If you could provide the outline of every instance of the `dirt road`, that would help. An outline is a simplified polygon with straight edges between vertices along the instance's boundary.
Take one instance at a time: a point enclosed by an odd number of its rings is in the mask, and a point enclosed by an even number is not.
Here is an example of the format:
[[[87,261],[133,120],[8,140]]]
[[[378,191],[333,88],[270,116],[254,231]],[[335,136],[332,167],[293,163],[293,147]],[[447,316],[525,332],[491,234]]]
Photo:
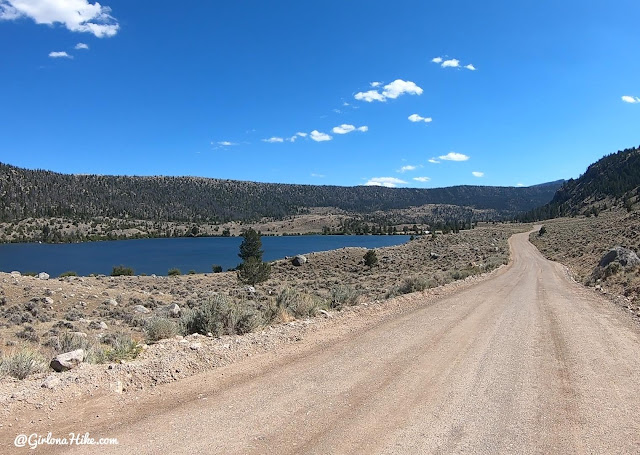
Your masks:
[[[638,328],[615,306],[570,280],[562,267],[543,258],[522,233],[511,238],[513,263],[494,277],[462,291],[329,344],[304,347],[281,358],[244,362],[162,388],[162,393],[144,398],[124,409],[105,410],[96,402],[84,414],[101,411],[100,423],[88,420],[82,429],[100,437],[118,438],[120,445],[95,448],[80,447],[78,452],[150,454],[168,453],[275,454],[381,453],[388,454],[427,453],[640,453],[640,340]],[[67,431],[69,427],[49,427],[49,431]]]

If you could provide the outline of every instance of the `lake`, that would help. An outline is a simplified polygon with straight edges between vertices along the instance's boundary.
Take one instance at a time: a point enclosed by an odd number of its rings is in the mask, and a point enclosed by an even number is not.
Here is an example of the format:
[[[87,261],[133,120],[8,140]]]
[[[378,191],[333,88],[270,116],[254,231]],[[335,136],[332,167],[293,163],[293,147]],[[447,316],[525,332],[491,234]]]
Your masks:
[[[147,274],[166,275],[170,268],[179,268],[183,274],[193,269],[199,273],[211,272],[213,263],[222,266],[225,270],[237,266],[241,261],[238,254],[242,237],[209,237],[207,238],[189,238],[149,239],[93,242],[70,244],[38,244],[34,243],[14,244],[0,244],[0,271],[39,272],[43,271],[55,277],[66,271],[74,271],[80,275],[99,274],[109,275],[114,265],[123,265],[133,268],[136,274]],[[409,236],[404,235],[386,236],[360,236],[356,235],[338,236],[309,235],[304,236],[262,237],[264,260],[269,261],[295,255],[351,247],[377,248],[402,244],[409,240]]]

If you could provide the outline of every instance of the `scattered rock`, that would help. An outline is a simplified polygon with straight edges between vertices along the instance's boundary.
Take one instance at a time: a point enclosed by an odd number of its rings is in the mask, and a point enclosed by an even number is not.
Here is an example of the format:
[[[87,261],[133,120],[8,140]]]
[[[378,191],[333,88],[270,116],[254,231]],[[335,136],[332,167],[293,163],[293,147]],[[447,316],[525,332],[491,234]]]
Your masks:
[[[441,256],[440,255],[434,252],[431,252],[430,254],[430,258],[433,259],[437,259]]]
[[[189,345],[189,348],[192,350],[196,350],[196,351],[202,348],[202,343],[198,342],[194,342]]]
[[[118,306],[118,302],[114,299],[109,299],[105,301],[102,303],[109,306]]]
[[[247,293],[251,294],[255,294],[256,292],[255,287],[251,286],[247,286],[245,289]]]
[[[133,311],[137,313],[146,314],[150,313],[150,310],[142,305],[136,305],[133,307]]]
[[[83,349],[80,349],[72,351],[66,353],[60,354],[53,359],[50,363],[50,367],[55,371],[60,372],[67,371],[78,366],[83,362],[85,353]]]
[[[307,258],[303,255],[296,255],[292,260],[292,264],[295,266],[301,266],[307,262]]]
[[[50,297],[46,297],[43,299],[44,303],[45,303],[49,305],[53,305],[54,304],[54,300]]]
[[[59,378],[54,375],[49,375],[44,381],[41,386],[43,388],[52,389],[56,387],[61,384],[61,382],[60,378]]]
[[[49,274],[48,274],[44,272],[40,272],[38,275],[38,279],[43,280],[48,280],[50,278]]]
[[[99,321],[93,321],[89,324],[89,328],[91,329],[95,329],[104,330],[108,329],[108,327],[106,323],[102,321],[98,322]]]
[[[13,277],[22,277],[21,272],[17,271],[13,271],[9,274]]]
[[[169,317],[178,318],[181,314],[181,310],[179,306],[175,302],[168,307],[168,313]]]
[[[332,317],[330,313],[328,311],[324,310],[320,309],[322,310],[319,310],[319,314],[321,314],[326,318],[330,318]]]

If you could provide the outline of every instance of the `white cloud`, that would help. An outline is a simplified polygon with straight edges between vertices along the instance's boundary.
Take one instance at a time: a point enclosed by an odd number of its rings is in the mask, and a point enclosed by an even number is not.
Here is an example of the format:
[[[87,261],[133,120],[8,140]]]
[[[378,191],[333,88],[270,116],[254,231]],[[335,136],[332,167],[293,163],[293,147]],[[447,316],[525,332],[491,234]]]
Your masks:
[[[233,146],[238,144],[228,141],[221,141],[216,143],[219,145],[222,146]]]
[[[459,60],[455,59],[450,59],[442,62],[441,66],[444,68],[449,67],[453,67],[455,68],[460,66],[460,64]]]
[[[436,158],[432,158],[428,160],[429,163],[438,164],[441,162],[435,159]]]
[[[86,0],[0,0],[0,20],[13,20],[28,16],[38,24],[52,25],[56,23],[62,23],[69,31],[91,33],[97,37],[107,37],[114,36],[118,31],[119,25],[116,19],[110,15],[112,9],[97,2],[93,4]]]
[[[320,132],[316,130],[315,130],[310,133],[310,135],[311,139],[317,142],[329,141],[332,140],[332,136],[329,135],[325,133]]]
[[[355,100],[370,102],[375,101],[379,101],[383,102],[387,99],[376,90],[370,90],[366,92],[359,92],[354,95]]]
[[[336,134],[347,134],[351,132],[356,131],[364,132],[368,131],[368,127],[366,126],[357,127],[357,128],[353,125],[347,124],[343,124],[335,127],[331,130]]]
[[[409,121],[414,122],[423,122],[428,123],[432,122],[432,118],[428,117],[423,117],[418,114],[413,114],[408,117],[408,119]]]
[[[371,81],[370,86],[374,88],[381,86],[383,84],[380,82],[372,82]]]
[[[406,81],[398,79],[391,83],[384,86],[382,94],[385,98],[389,98],[394,99],[403,94],[420,95],[423,93],[423,89],[411,81]]]
[[[79,50],[83,49],[88,51],[89,47],[87,44],[83,43],[77,43],[74,49]]]
[[[66,52],[62,51],[60,52],[51,52],[47,55],[52,58],[67,58],[72,59],[73,57]]]
[[[472,174],[474,176],[480,178],[484,176],[484,173],[483,172],[473,171]]]
[[[284,139],[280,137],[273,137],[266,139],[262,139],[263,142],[272,143],[280,143],[284,142]]]
[[[640,98],[626,95],[621,97],[622,101],[629,103],[635,104],[636,103],[640,103]]]
[[[463,161],[467,161],[470,157],[466,155],[454,152],[451,152],[446,155],[439,156],[439,159],[449,161],[455,161],[459,162]]]
[[[402,180],[394,177],[375,177],[366,182],[364,186],[380,186],[393,188],[401,184],[407,184],[408,182]]]
[[[343,124],[335,127],[331,130],[336,134],[346,134],[355,130],[357,128],[353,125],[345,124]]]
[[[414,177],[413,180],[420,182],[421,182],[425,183],[430,181],[431,179],[430,177],[426,177],[422,176],[424,177]]]
[[[406,166],[402,166],[398,171],[398,172],[403,173],[408,171],[412,171],[418,168],[414,165],[404,165]]]
[[[517,183],[516,186],[519,187],[524,187],[524,184],[522,183]]]
[[[325,176],[324,174],[310,173],[311,177],[320,178],[324,178]]]
[[[343,106],[348,107],[346,106],[350,106],[351,105],[347,102],[343,102]]]
[[[467,69],[473,71],[477,70],[476,69],[473,64],[469,64],[464,67]]]
[[[440,57],[436,57],[431,60],[431,62],[439,64],[442,63],[443,59]]]
[[[423,89],[411,81],[405,81],[401,79],[397,79],[389,84],[385,85],[381,94],[376,90],[370,90],[366,92],[359,92],[354,95],[354,99],[369,102],[378,101],[383,102],[389,99],[395,99],[404,94],[419,95],[423,94]]]
[[[308,134],[304,132],[298,132],[297,131],[296,136],[302,137],[304,137],[302,138],[307,137]]]

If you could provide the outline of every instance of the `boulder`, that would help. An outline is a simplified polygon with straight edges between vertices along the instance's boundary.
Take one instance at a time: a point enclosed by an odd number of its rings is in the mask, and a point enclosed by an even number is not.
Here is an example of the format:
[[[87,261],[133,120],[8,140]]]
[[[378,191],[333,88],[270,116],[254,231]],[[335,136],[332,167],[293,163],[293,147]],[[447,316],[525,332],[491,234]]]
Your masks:
[[[21,272],[17,271],[13,271],[9,274],[13,277],[22,277]]]
[[[301,255],[296,255],[292,260],[292,264],[295,266],[301,266],[307,262],[307,258],[305,256]]]
[[[48,280],[50,278],[49,274],[48,274],[44,272],[40,272],[37,277],[41,280]]]
[[[109,299],[105,301],[104,300],[103,304],[109,306],[118,306],[118,302],[114,299]]]
[[[620,246],[615,246],[606,253],[599,262],[598,266],[603,268],[613,262],[617,262],[624,267],[635,267],[640,265],[640,259],[634,251]]]
[[[83,362],[85,353],[83,349],[79,349],[65,353],[60,354],[52,359],[50,363],[50,367],[57,372],[61,372],[69,370],[78,366]]]

